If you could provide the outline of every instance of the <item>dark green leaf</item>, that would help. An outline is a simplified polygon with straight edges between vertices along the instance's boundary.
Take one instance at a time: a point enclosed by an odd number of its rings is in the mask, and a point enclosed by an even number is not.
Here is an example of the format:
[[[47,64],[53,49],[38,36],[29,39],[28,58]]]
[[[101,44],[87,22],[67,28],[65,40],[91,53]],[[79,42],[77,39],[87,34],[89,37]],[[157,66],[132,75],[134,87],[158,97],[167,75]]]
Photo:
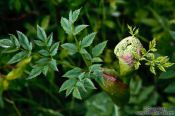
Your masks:
[[[48,36],[47,41],[47,45],[49,48],[52,44],[53,40],[53,33],[52,33]]]
[[[172,83],[168,85],[168,86],[165,90],[166,93],[175,93],[175,82],[172,82]]]
[[[175,71],[169,70],[170,71],[163,72],[160,74],[159,79],[168,79],[175,78]]]

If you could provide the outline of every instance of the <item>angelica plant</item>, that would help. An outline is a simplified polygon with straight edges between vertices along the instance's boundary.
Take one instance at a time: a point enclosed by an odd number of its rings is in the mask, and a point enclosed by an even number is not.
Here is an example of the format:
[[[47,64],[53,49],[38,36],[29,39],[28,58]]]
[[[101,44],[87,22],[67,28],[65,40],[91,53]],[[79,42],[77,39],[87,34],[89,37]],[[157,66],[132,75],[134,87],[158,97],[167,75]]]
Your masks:
[[[174,64],[169,62],[169,58],[166,56],[156,56],[155,53],[157,51],[156,46],[156,42],[154,38],[149,45],[149,50],[146,50],[143,46],[140,41],[136,36],[139,32],[138,29],[128,26],[131,36],[125,38],[118,43],[114,49],[114,53],[119,62],[119,70],[111,69],[107,68],[103,68],[102,64],[103,60],[101,56],[107,44],[107,41],[95,44],[94,40],[97,33],[93,32],[86,35],[84,37],[80,36],[84,30],[89,26],[85,24],[77,25],[76,22],[78,19],[81,9],[79,9],[74,11],[70,11],[68,18],[62,17],[60,22],[63,29],[70,39],[74,40],[71,42],[67,41],[63,43],[53,41],[53,36],[52,32],[48,37],[43,27],[37,26],[37,38],[29,40],[26,35],[19,31],[17,31],[17,36],[11,34],[9,39],[0,39],[0,45],[3,49],[2,53],[14,53],[13,57],[9,60],[7,64],[13,64],[17,63],[17,68],[13,70],[2,80],[0,82],[5,83],[9,83],[6,81],[15,79],[22,76],[26,72],[29,74],[27,79],[31,79],[37,77],[41,74],[47,75],[49,71],[58,71],[57,66],[58,62],[63,62],[57,57],[59,54],[58,49],[60,43],[63,50],[68,53],[68,58],[73,59],[75,55],[80,56],[75,60],[81,60],[81,62],[84,62],[84,67],[78,64],[72,64],[68,59],[69,64],[71,64],[71,67],[67,67],[66,72],[61,76],[67,78],[60,87],[59,92],[66,91],[66,96],[72,95],[78,99],[82,99],[82,95],[87,92],[91,89],[96,89],[94,82],[97,82],[102,89],[104,91],[111,97],[115,104],[122,107],[128,103],[130,97],[131,89],[129,84],[135,77],[140,78],[136,72],[136,71],[142,63],[140,62],[145,62],[145,65],[150,65],[150,71],[154,74],[156,74],[156,70],[158,67],[161,71],[165,71],[165,68],[172,66]],[[8,87],[4,86],[4,91]]]

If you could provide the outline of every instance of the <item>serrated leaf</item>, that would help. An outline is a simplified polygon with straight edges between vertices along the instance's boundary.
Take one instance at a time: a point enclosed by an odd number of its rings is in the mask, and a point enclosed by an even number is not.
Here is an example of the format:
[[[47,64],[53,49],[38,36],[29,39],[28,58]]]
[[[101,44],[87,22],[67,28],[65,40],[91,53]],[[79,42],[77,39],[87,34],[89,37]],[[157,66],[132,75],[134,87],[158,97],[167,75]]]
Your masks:
[[[53,40],[53,33],[52,33],[48,36],[47,41],[47,45],[49,48],[52,44]]]
[[[63,76],[63,77],[72,78],[78,78],[78,77],[81,73],[81,69],[77,67],[73,69],[66,72]]]
[[[73,23],[77,20],[80,13],[80,10],[82,9],[78,9],[74,11],[73,10],[72,17],[72,23]]]
[[[173,65],[175,64],[173,63],[168,62],[162,65],[165,67],[167,67],[167,68],[172,66]]]
[[[38,52],[38,53],[44,56],[49,56],[50,55],[48,51],[43,49]]]
[[[68,50],[69,54],[72,55],[76,53],[77,52],[77,48],[75,44],[71,43],[66,43],[61,45],[64,49]]]
[[[56,55],[58,50],[59,44],[59,42],[55,42],[57,43],[54,43],[51,47],[49,51],[50,51],[50,55],[52,56]]]
[[[85,86],[86,87],[92,89],[96,89],[95,85],[93,83],[89,78],[85,78],[84,82]]]
[[[19,48],[20,46],[20,44],[18,40],[15,35],[12,35],[11,33],[10,38],[15,46],[15,47]]]
[[[1,39],[0,42],[0,46],[4,48],[8,48],[12,46],[13,44],[11,40],[7,39]]]
[[[45,41],[47,38],[46,34],[43,28],[38,25],[37,26],[37,36],[40,40]]]
[[[155,48],[156,44],[156,40],[154,38],[149,44],[149,48],[150,50],[154,48]]]
[[[75,79],[69,79],[65,81],[61,86],[59,92],[61,92],[69,88],[74,88],[72,87],[76,84],[77,80]]]
[[[30,43],[29,42],[28,37],[27,39],[26,35],[19,31],[17,31],[19,41],[23,48],[27,50],[32,50],[32,48],[30,47],[32,47]]]
[[[75,87],[73,91],[73,97],[77,98],[78,99],[82,99],[79,91],[77,87]]]
[[[22,51],[18,53],[11,58],[8,62],[8,64],[12,64],[18,62],[27,56],[27,53],[23,51]]]
[[[102,54],[103,51],[106,46],[107,42],[108,41],[104,41],[104,42],[98,44],[92,49],[92,53],[94,57],[99,56],[101,54]]]
[[[84,37],[81,43],[81,46],[82,48],[87,47],[91,45],[95,37],[96,33],[97,32],[94,32]]]
[[[74,31],[74,35],[76,35],[86,28],[88,25],[79,25],[77,26],[76,26]]]
[[[57,71],[58,71],[57,64],[56,60],[55,59],[51,59],[50,64],[49,65],[52,70]]]
[[[26,79],[31,79],[36,77],[41,74],[43,67],[35,67],[35,69],[34,67],[30,73],[29,77]]]
[[[62,17],[61,20],[61,25],[65,32],[70,35],[72,34],[72,28],[71,24],[66,18]]]

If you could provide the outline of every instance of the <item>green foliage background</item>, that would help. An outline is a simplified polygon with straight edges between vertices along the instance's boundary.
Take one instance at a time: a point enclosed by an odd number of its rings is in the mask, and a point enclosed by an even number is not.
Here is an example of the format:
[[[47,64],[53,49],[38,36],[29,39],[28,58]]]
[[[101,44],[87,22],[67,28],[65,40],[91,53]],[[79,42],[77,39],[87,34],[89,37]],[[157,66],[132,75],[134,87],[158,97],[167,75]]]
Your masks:
[[[72,38],[66,35],[63,30],[60,23],[61,17],[67,17],[70,10],[81,8],[81,12],[77,24],[89,24],[88,28],[79,36],[84,36],[91,32],[97,32],[96,38],[94,40],[96,44],[106,40],[109,42],[102,55],[104,62],[102,66],[115,69],[118,67],[117,60],[113,52],[114,47],[120,40],[129,35],[128,31],[127,24],[135,26],[139,28],[139,37],[145,48],[148,48],[149,42],[152,38],[156,38],[157,42],[158,55],[165,55],[169,57],[171,62],[175,62],[175,1],[171,0],[6,0],[0,0],[0,38],[8,38],[7,34],[15,34],[17,29],[24,33],[32,40],[36,38],[36,30],[37,24],[44,28],[49,35],[53,31],[53,35],[54,41],[58,41],[62,44],[66,42],[73,42]],[[60,47],[57,58],[59,58],[58,65],[59,72],[49,72],[48,76],[41,75],[37,78],[29,80],[22,78],[16,79],[11,81],[8,90],[4,91],[0,101],[1,106],[3,106],[0,110],[0,114],[10,116],[22,115],[29,116],[34,115],[49,116],[60,116],[65,115],[80,116],[84,115],[89,116],[113,116],[117,115],[117,109],[114,105],[109,97],[105,93],[101,93],[100,87],[96,86],[97,90],[90,90],[87,94],[83,95],[83,100],[78,100],[70,96],[65,98],[65,93],[59,93],[59,88],[66,79],[61,76],[73,65],[79,65],[83,67],[86,65],[80,60],[76,61],[78,56],[75,56],[71,59],[67,57],[67,53]],[[129,103],[123,110],[129,115],[134,115],[135,111],[143,110],[144,106],[159,106],[171,108],[174,108],[175,104],[175,66],[173,66],[166,71],[168,72],[159,73],[156,75],[151,74],[148,67],[142,66],[138,71],[141,78],[137,77],[132,79],[130,84],[132,96]],[[0,54],[0,74],[1,78],[13,69],[17,67],[10,65],[5,64],[10,60],[11,55],[7,54]],[[68,59],[71,63],[69,65]],[[23,75],[24,78],[27,75]],[[0,89],[2,89],[2,83]]]

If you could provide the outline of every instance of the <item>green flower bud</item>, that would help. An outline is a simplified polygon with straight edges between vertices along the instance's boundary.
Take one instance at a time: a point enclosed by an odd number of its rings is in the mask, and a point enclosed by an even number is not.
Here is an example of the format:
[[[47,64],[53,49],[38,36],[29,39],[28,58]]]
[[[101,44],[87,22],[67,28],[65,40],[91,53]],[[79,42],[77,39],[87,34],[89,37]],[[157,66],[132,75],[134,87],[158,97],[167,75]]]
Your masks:
[[[134,65],[136,59],[134,57],[134,53],[137,53],[140,57],[141,55],[141,50],[143,47],[141,43],[137,38],[133,36],[130,36],[125,38],[117,44],[114,50],[115,55],[116,55],[119,60],[120,72],[120,76],[125,76],[129,74],[135,70]]]

